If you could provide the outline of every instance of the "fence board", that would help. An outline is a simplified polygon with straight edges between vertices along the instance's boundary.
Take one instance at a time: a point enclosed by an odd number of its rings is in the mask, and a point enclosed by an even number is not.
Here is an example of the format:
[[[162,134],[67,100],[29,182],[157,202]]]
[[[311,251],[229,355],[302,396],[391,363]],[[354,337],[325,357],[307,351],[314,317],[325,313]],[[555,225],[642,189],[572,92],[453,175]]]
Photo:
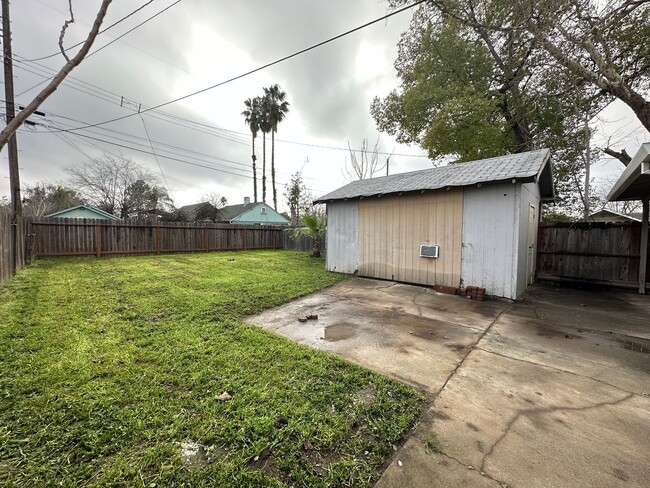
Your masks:
[[[10,214],[0,214],[0,286],[8,281],[14,275],[14,244],[13,231],[14,225]],[[26,250],[25,246],[26,242],[27,226],[25,220],[21,219],[17,221],[16,264],[16,270],[23,268],[26,262]]]
[[[272,249],[285,249],[310,252],[314,243],[311,238],[291,239],[286,227],[275,226],[241,225],[206,223],[171,223],[115,222],[102,220],[30,218],[33,237],[31,247],[34,257],[125,255],[253,250]],[[325,239],[322,240],[323,252]]]
[[[570,225],[564,224],[542,225],[540,228],[537,273],[539,279],[574,280],[633,287],[637,285],[639,277],[640,247],[640,236],[641,226],[637,223],[575,223]]]

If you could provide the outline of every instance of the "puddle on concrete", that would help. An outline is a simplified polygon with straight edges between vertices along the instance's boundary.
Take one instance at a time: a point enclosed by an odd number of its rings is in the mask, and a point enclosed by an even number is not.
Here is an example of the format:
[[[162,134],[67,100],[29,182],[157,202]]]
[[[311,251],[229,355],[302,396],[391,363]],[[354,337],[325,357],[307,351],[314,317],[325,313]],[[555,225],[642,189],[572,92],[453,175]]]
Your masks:
[[[324,331],[324,339],[328,341],[333,342],[339,341],[353,337],[356,333],[356,327],[349,323],[343,322],[339,322],[326,327]]]

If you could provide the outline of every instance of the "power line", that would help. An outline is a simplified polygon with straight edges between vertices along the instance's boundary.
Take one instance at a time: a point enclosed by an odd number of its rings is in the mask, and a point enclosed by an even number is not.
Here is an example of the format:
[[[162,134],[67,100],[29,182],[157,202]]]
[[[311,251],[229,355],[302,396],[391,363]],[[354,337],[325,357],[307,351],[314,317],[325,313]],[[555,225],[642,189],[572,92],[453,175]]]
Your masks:
[[[159,160],[152,142],[144,119],[140,113],[139,115],[141,120],[148,140],[153,154],[162,176],[168,191],[171,195],[171,190],[170,190],[168,182],[166,178]]]
[[[250,144],[249,133],[223,128],[189,119],[167,112],[148,108],[146,105],[142,105],[140,113],[148,112],[148,116],[199,132],[216,136],[235,143],[248,146]],[[74,77],[70,76],[63,83],[71,88],[117,106],[119,98],[124,101],[129,101],[114,92]],[[276,139],[276,142],[295,145],[347,152],[349,151],[349,147],[338,147],[280,139]],[[425,155],[380,152],[378,155],[420,158],[429,158]],[[32,63],[38,66],[29,68],[47,70],[56,71],[38,63]],[[33,72],[22,66],[16,67],[40,76],[46,75]],[[219,132],[223,132],[235,135],[239,138],[227,137]],[[25,63],[23,56],[14,56],[19,58],[18,63]],[[187,124],[207,129],[216,133],[189,126]],[[80,88],[75,84],[85,85],[91,88]],[[351,149],[356,153],[361,150]],[[91,90],[96,93],[92,93],[85,90]],[[109,98],[115,96],[115,100]],[[76,121],[85,124],[85,122]]]
[[[149,1],[116,22],[107,27],[99,32],[98,35],[100,35],[124,21],[143,9],[147,6],[151,4],[155,0],[149,0]],[[59,55],[62,52],[58,51],[49,55],[29,60],[27,61],[39,61],[51,58]],[[66,52],[81,45],[86,41],[81,41],[69,47],[64,49]],[[54,7],[49,6],[53,9]]]
[[[418,0],[412,4],[406,6],[340,34],[317,43],[271,62],[210,86],[191,93],[168,101],[146,109],[140,113],[145,113],[184,100],[197,95],[225,85],[285,61],[332,42],[401,13],[427,1],[425,0]],[[129,114],[104,121],[75,128],[78,129],[96,127],[128,118],[136,114]]]

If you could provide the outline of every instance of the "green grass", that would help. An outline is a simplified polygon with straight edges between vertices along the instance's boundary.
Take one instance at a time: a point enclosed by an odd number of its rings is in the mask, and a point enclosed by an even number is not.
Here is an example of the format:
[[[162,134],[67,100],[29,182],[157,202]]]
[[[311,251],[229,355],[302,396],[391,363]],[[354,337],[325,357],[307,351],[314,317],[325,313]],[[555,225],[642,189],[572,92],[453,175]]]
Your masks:
[[[368,486],[377,478],[379,468],[417,419],[424,398],[412,388],[243,323],[242,318],[333,284],[343,277],[325,272],[323,262],[299,253],[278,251],[101,259],[69,259],[37,261],[0,290],[0,485],[5,486],[310,486]],[[206,447],[201,461],[189,465],[181,458],[181,443],[190,439]],[[228,402],[218,402],[214,398],[226,390],[234,397]]]

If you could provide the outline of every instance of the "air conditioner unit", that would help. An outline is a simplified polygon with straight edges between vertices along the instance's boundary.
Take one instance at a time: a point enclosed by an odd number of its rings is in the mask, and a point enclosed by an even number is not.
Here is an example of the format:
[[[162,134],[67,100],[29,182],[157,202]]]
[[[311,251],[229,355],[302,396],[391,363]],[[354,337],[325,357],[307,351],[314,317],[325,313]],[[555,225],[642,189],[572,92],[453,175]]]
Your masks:
[[[433,258],[438,258],[439,256],[439,246],[437,245],[421,245],[420,248],[420,257]]]

